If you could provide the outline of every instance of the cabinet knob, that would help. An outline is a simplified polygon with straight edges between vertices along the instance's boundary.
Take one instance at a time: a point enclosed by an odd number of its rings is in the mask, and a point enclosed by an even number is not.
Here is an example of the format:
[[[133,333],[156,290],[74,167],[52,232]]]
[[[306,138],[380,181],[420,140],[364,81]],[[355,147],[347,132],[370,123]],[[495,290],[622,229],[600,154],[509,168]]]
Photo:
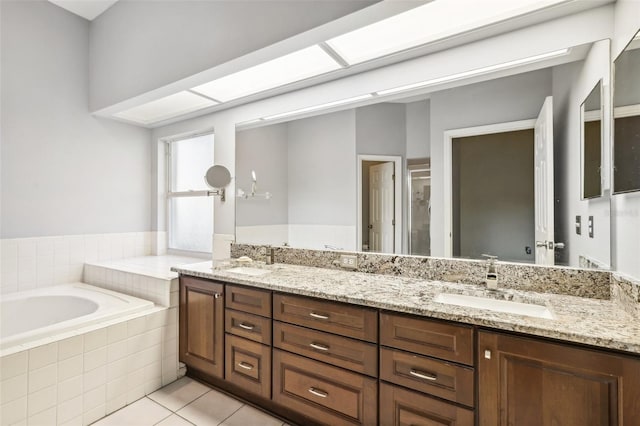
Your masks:
[[[492,355],[492,354],[491,350],[486,349],[484,352],[484,355],[485,359],[491,359]]]
[[[308,390],[308,392],[314,395],[319,397],[324,398],[328,397],[328,393],[322,390],[314,388],[315,387],[310,387]]]

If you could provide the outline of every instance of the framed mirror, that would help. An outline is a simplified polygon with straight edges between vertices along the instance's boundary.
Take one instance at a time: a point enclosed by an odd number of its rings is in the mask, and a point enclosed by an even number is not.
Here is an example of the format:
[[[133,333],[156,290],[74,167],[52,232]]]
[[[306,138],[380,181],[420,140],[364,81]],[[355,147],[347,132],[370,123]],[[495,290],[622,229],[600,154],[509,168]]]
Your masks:
[[[270,200],[236,200],[236,239],[238,243],[286,245],[296,248],[377,252],[477,259],[487,252],[505,261],[607,268],[610,262],[608,199],[598,203],[597,210],[579,204],[581,158],[580,151],[580,106],[599,79],[609,81],[610,60],[609,39],[568,49],[567,56],[549,63],[487,75],[475,79],[391,97],[377,96],[353,106],[342,106],[281,119],[262,118],[236,128],[236,169],[238,176],[249,176],[250,170],[260,170],[262,188],[274,194]],[[575,233],[575,216],[591,217],[596,226],[593,238]]]
[[[581,138],[582,156],[582,199],[588,199],[600,197],[602,194],[602,165],[603,135],[602,116],[603,112],[602,97],[602,81],[600,80],[587,97],[581,106],[582,130]]]
[[[640,191],[640,31],[616,59],[614,63],[614,128],[613,161],[613,183],[614,193],[620,193]]]

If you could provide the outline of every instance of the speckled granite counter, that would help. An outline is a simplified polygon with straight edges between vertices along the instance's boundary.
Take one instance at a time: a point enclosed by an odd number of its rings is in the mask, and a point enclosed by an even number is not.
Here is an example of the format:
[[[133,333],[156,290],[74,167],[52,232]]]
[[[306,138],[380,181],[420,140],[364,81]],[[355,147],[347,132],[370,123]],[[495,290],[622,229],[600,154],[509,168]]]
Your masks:
[[[371,274],[284,264],[266,265],[260,262],[254,262],[248,266],[272,271],[258,277],[227,271],[233,267],[240,266],[236,261],[218,262],[213,268],[212,261],[181,266],[171,269],[182,274],[301,295],[454,321],[555,339],[640,354],[640,322],[613,301],[545,293],[539,293],[508,289],[491,291],[479,286],[386,275]],[[553,312],[555,319],[544,319],[438,303],[433,300],[440,293],[465,294],[479,296],[488,295],[492,298],[517,301],[547,306]]]

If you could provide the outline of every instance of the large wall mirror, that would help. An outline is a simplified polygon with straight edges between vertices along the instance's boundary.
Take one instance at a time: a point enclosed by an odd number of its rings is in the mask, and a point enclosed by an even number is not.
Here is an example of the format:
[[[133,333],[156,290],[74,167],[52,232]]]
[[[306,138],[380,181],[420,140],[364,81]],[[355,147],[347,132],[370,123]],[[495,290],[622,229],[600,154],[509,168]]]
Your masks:
[[[600,78],[610,80],[609,39],[592,44],[572,47],[563,58],[468,81],[459,81],[457,86],[406,94],[405,98],[379,99],[365,105],[272,123],[265,121],[236,128],[236,186],[241,190],[236,205],[236,240],[241,243],[284,245],[300,248],[364,251],[478,259],[488,253],[507,261],[607,268],[610,263],[608,199],[601,198],[597,211],[590,211],[578,195],[581,190],[581,105]],[[592,236],[576,231],[576,215],[591,216],[596,225]],[[271,196],[247,197],[248,188],[255,186]]]
[[[613,155],[614,167],[613,179],[614,185],[614,193],[620,193],[636,191],[640,191],[640,37],[639,32],[614,62],[615,77],[614,100],[614,151]]]
[[[602,196],[602,143],[603,137],[602,114],[602,83],[600,80],[589,94],[581,106],[582,126],[582,195],[583,199],[588,199]]]

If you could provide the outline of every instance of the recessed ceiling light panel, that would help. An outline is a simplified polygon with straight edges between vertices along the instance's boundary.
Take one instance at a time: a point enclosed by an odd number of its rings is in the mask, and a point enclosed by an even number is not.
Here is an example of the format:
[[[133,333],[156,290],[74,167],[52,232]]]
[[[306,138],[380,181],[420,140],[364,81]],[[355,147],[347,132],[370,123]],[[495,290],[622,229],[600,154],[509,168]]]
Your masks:
[[[182,91],[172,95],[140,105],[113,115],[117,117],[143,124],[150,124],[206,108],[218,104],[214,101],[186,91]]]
[[[387,55],[421,45],[537,10],[556,4],[563,3],[568,0],[435,0],[426,4],[328,40],[327,44],[351,65]]]
[[[193,88],[193,91],[224,102],[243,97],[326,73],[342,67],[319,46],[315,45],[292,53],[237,72]]]

